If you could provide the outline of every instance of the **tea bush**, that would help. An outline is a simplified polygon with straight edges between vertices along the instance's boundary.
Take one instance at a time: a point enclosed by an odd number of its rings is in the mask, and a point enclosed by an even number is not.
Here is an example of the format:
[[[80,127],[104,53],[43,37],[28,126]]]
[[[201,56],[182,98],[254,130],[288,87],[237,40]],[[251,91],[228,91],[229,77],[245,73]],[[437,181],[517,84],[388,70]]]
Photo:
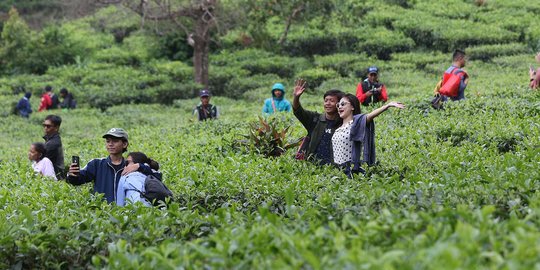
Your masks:
[[[346,77],[352,74],[356,69],[361,68],[366,68],[372,64],[368,61],[374,61],[367,56],[367,55],[362,53],[358,54],[335,54],[326,56],[314,55],[314,63],[316,66],[337,71],[341,77]],[[359,64],[363,62],[366,64]]]
[[[322,83],[323,82],[327,80],[332,79],[339,77],[339,75],[335,70],[329,69],[317,68],[313,68],[315,69],[311,69],[305,70],[297,74],[296,77],[306,80],[306,87],[312,89],[317,87],[321,85]]]
[[[529,51],[528,47],[526,45],[518,43],[509,43],[511,44],[506,44],[486,45],[470,47],[466,49],[467,54],[471,60],[476,59],[480,60],[485,61],[489,60],[494,57],[509,55],[516,55],[525,53]]]
[[[380,27],[375,28],[367,28],[362,31],[363,35],[359,40],[362,40],[357,45],[357,50],[360,52],[366,52],[370,55],[375,55],[382,60],[389,60],[392,52],[398,52],[409,51],[415,44],[412,39],[399,32],[387,30],[386,28]]]
[[[161,60],[156,49],[161,43],[138,31],[140,20],[122,21],[111,8],[100,16],[60,25],[58,32],[71,49],[84,51],[71,64],[48,68],[43,75],[25,74],[0,78],[0,123],[3,127],[0,142],[0,268],[40,269],[93,268],[126,269],[226,268],[389,269],[534,269],[539,264],[539,190],[540,92],[528,89],[528,66],[535,63],[533,51],[539,40],[534,25],[520,26],[521,18],[512,19],[513,14],[539,14],[538,2],[491,0],[480,6],[458,1],[344,1],[332,1],[335,9],[323,18],[294,21],[289,45],[297,51],[305,44],[322,53],[304,58],[284,56],[277,47],[268,52],[254,45],[245,50],[220,52],[211,55],[210,89],[222,115],[217,121],[197,122],[191,114],[202,86],[194,84],[191,66],[185,62]],[[303,108],[323,112],[322,93],[334,87],[353,94],[371,64],[379,66],[381,81],[387,85],[390,99],[405,102],[406,110],[390,110],[375,119],[378,165],[365,168],[367,174],[348,179],[338,168],[294,160],[294,147],[275,158],[264,158],[257,153],[235,151],[233,141],[249,131],[249,124],[258,121],[263,100],[269,96],[272,83],[283,82],[290,100],[294,79],[303,77],[313,84],[300,98]],[[165,182],[175,194],[175,202],[163,209],[134,205],[126,207],[105,204],[101,195],[92,194],[92,185],[73,186],[34,175],[26,155],[30,143],[43,140],[42,118],[52,113],[62,117],[61,133],[66,161],[72,155],[80,156],[82,165],[108,154],[101,135],[112,127],[122,127],[130,133],[129,151],[141,151],[160,162]],[[471,58],[466,67],[471,78],[463,101],[445,103],[445,110],[432,110],[429,104],[433,87],[451,62],[451,48],[466,48]],[[9,106],[22,97],[22,86],[33,93],[30,103],[36,109],[42,89],[47,84],[72,91],[81,106],[77,110],[34,112],[28,120],[9,114]],[[378,31],[384,34],[385,61],[363,50],[352,51],[351,44],[369,44],[363,39]],[[275,116],[290,128],[286,131],[291,140],[307,135],[305,130],[292,114],[283,113]],[[283,27],[274,18],[265,25],[273,36],[267,42],[276,42]],[[401,44],[415,43],[401,51],[389,41],[394,35]],[[124,29],[126,34],[119,40],[115,39],[114,29]],[[49,38],[55,38],[57,29],[49,28]],[[362,112],[371,112],[376,106],[362,107]],[[304,35],[314,32],[314,40]],[[456,6],[466,7],[462,14]]]

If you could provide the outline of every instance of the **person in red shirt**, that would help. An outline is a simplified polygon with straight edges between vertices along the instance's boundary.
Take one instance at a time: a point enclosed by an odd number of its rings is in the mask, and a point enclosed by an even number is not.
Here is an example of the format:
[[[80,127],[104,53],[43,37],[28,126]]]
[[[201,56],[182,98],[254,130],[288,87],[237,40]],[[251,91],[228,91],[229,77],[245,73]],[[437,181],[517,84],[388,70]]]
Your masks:
[[[38,109],[38,112],[40,112],[44,110],[49,110],[52,106],[53,104],[52,99],[50,94],[52,90],[52,87],[48,86],[45,87],[45,92],[41,97],[41,102]]]
[[[368,77],[362,82],[358,84],[356,92],[356,96],[362,105],[366,106],[373,103],[380,102],[386,102],[388,99],[387,91],[385,85],[379,82],[378,75],[378,69],[375,65],[368,68]]]

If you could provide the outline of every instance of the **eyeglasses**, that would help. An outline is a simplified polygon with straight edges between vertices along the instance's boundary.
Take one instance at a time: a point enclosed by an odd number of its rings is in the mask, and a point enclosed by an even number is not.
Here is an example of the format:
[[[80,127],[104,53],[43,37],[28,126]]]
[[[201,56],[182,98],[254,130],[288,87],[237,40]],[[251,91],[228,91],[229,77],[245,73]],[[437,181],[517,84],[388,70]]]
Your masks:
[[[41,125],[45,128],[49,128],[53,127],[53,125],[47,124],[43,124]]]
[[[350,104],[350,102],[345,102],[343,101],[336,104],[337,109],[338,108],[342,107],[348,104]]]

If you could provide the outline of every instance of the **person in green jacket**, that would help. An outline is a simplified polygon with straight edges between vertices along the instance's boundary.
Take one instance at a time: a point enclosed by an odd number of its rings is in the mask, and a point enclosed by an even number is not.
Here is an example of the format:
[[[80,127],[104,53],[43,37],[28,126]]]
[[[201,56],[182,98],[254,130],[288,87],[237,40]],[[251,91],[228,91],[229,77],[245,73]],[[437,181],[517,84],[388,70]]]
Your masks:
[[[294,115],[302,124],[308,132],[307,139],[304,143],[308,143],[304,154],[308,159],[314,160],[321,165],[332,164],[333,162],[332,137],[336,128],[340,126],[341,122],[336,105],[344,94],[342,91],[334,89],[326,92],[323,97],[324,103],[323,102],[324,114],[306,110],[301,106],[300,99],[305,90],[306,81],[302,80],[297,80],[293,92],[294,97],[292,106]]]

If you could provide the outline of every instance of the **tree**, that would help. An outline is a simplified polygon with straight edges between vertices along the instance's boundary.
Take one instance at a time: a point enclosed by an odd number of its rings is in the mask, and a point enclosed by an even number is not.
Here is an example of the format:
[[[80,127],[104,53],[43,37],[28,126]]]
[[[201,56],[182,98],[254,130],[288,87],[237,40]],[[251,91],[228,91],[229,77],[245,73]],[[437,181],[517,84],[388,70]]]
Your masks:
[[[166,21],[171,22],[185,32],[189,45],[193,47],[193,62],[195,82],[199,83],[207,87],[208,83],[209,59],[209,51],[211,39],[211,32],[217,25],[216,12],[216,8],[219,4],[219,0],[95,0],[100,3],[107,4],[122,4],[140,15],[142,28],[148,20],[153,21]]]
[[[247,11],[249,20],[248,28],[251,35],[255,35],[256,43],[260,44],[264,44],[264,41],[257,41],[257,39],[266,39],[271,35],[267,31],[265,23],[272,17],[278,17],[282,19],[283,23],[283,29],[279,36],[277,44],[282,47],[285,43],[290,30],[294,22],[299,23],[320,15],[330,14],[330,13],[334,6],[327,0],[244,0],[247,7]]]

